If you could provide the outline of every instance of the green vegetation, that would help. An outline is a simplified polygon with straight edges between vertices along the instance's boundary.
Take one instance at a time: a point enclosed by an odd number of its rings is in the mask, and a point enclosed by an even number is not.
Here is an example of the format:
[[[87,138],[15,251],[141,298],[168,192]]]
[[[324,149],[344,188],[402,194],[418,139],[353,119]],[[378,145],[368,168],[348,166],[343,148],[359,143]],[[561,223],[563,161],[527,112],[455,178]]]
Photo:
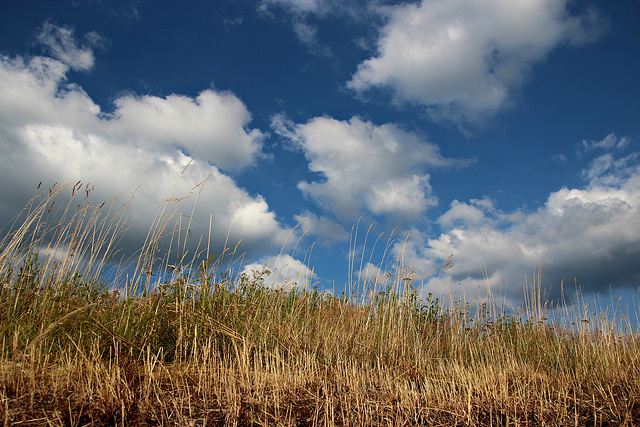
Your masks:
[[[220,269],[222,257],[186,262],[184,253],[169,250],[181,263],[158,257],[158,248],[175,211],[160,215],[135,263],[136,272],[121,289],[112,289],[104,278],[104,269],[115,259],[113,250],[125,230],[126,215],[109,203],[94,205],[89,191],[77,186],[57,189],[31,203],[0,245],[0,420],[6,425],[433,425],[632,425],[640,423],[640,343],[636,332],[619,326],[619,319],[581,309],[563,308],[557,320],[540,298],[540,285],[530,288],[523,313],[500,313],[489,296],[478,308],[455,300],[448,304],[432,297],[421,300],[406,270],[377,284],[384,289],[363,291],[361,297],[336,296],[310,289],[272,289],[264,285],[264,272],[253,276],[233,275]],[[53,212],[54,200],[67,189],[73,193],[66,206]],[[152,273],[163,266],[163,274]]]

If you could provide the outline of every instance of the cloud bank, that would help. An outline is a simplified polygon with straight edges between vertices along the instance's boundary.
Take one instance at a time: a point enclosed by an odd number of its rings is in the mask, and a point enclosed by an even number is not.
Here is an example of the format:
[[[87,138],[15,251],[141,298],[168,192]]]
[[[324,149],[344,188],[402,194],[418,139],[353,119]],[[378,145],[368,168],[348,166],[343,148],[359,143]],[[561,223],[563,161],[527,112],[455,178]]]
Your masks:
[[[413,230],[407,246],[396,246],[396,253],[403,251],[407,260],[411,260],[419,278],[426,281],[425,292],[438,292],[433,276],[437,275],[441,262],[452,254],[455,267],[450,270],[448,280],[455,282],[461,279],[469,289],[485,284],[481,271],[486,267],[490,285],[497,288],[508,284],[508,295],[515,300],[522,296],[522,287],[526,278],[538,264],[542,263],[544,284],[552,289],[551,297],[558,297],[562,280],[571,291],[575,281],[586,293],[608,291],[609,285],[614,289],[635,289],[640,283],[637,261],[640,256],[640,152],[615,158],[611,153],[602,153],[593,159],[582,175],[588,180],[584,188],[562,188],[550,194],[545,203],[535,211],[502,212],[487,198],[467,202],[453,201],[449,209],[437,221],[444,231],[438,237],[428,239],[417,230]],[[589,146],[612,150],[628,143],[628,139],[611,134],[600,141],[590,141]]]
[[[209,236],[209,217],[211,216],[212,251],[221,251],[229,233],[232,246],[242,238],[241,250],[256,254],[281,248],[291,230],[278,221],[262,196],[248,194],[224,170],[235,171],[252,164],[261,153],[263,135],[259,130],[247,128],[252,117],[246,107],[234,94],[208,89],[193,98],[176,94],[164,97],[125,95],[115,99],[115,112],[106,115],[82,88],[68,80],[69,69],[88,70],[94,62],[86,46],[75,43],[72,30],[46,24],[40,37],[56,57],[0,57],[0,149],[3,155],[0,161],[1,198],[0,219],[4,225],[17,214],[40,180],[46,186],[55,183],[75,183],[80,180],[97,188],[94,197],[106,199],[119,195],[126,200],[138,188],[130,207],[134,212],[133,227],[127,238],[139,246],[157,213],[175,185],[174,197],[182,197],[192,192],[193,198],[185,202],[184,211],[189,215],[199,192],[190,232],[194,245],[200,236]],[[190,161],[190,166],[180,175]],[[205,181],[201,189],[197,185]]]

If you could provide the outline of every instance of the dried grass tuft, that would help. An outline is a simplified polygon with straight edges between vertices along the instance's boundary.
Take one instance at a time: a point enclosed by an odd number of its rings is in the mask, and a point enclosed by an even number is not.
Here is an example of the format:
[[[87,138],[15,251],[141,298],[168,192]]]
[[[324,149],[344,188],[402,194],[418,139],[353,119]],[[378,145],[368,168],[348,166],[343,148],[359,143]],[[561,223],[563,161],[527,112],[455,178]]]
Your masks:
[[[539,276],[528,287],[524,313],[499,313],[488,291],[486,304],[474,310],[456,300],[447,306],[435,298],[419,299],[409,271],[397,268],[397,274],[377,277],[371,287],[354,279],[341,298],[314,290],[269,289],[259,276],[235,276],[221,269],[219,258],[185,260],[184,238],[165,231],[179,218],[168,204],[158,216],[135,263],[135,273],[122,290],[113,290],[101,275],[126,228],[125,208],[117,210],[114,202],[94,204],[89,186],[78,182],[66,203],[55,203],[67,187],[53,187],[46,195],[33,199],[0,243],[0,420],[6,425],[399,425],[632,425],[640,423],[640,347],[637,333],[627,327],[621,332],[619,320],[566,306],[555,317],[541,299]],[[159,241],[168,234],[177,253],[175,262],[156,257]]]

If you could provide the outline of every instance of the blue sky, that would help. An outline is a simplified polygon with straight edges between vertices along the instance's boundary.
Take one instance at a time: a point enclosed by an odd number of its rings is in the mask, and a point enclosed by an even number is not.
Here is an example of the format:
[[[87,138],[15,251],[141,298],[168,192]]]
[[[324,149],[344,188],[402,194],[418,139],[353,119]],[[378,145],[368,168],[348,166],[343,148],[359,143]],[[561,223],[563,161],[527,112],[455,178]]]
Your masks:
[[[120,194],[123,201],[138,187],[132,206],[132,227],[123,243],[125,250],[139,248],[155,216],[186,163],[193,161],[178,183],[177,194],[186,196],[194,185],[208,178],[194,211],[191,235],[207,235],[211,215],[213,249],[221,251],[227,238],[245,254],[240,268],[248,271],[267,264],[275,272],[270,281],[299,280],[340,291],[349,279],[365,286],[403,266],[423,292],[442,292],[444,283],[476,293],[479,285],[501,290],[508,302],[518,303],[525,277],[543,262],[543,284],[557,294],[561,281],[578,284],[587,292],[634,294],[640,284],[640,4],[636,1],[495,0],[349,1],[324,0],[156,1],[7,1],[0,3],[0,221],[7,224],[33,194],[38,183],[93,183],[98,199]],[[438,279],[442,263],[451,254],[454,266]],[[184,212],[190,214],[192,203],[185,201]]]

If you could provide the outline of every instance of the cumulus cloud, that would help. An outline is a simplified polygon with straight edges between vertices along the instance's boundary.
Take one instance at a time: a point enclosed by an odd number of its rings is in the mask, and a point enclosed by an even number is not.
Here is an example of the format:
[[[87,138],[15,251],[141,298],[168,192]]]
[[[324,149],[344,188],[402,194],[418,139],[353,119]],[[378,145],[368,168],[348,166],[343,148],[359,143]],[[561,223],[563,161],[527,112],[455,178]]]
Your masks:
[[[386,275],[387,277],[387,272],[378,266],[368,262],[358,271],[358,279],[360,283],[374,287],[380,283],[385,281]]]
[[[493,114],[511,102],[514,94],[529,77],[533,65],[543,60],[552,49],[564,44],[582,44],[597,38],[603,27],[602,20],[593,9],[578,15],[571,15],[567,9],[568,0],[490,0],[486,1],[444,0],[424,1],[380,9],[388,18],[386,25],[381,29],[377,45],[377,54],[361,63],[347,86],[361,94],[371,88],[391,88],[398,99],[425,106],[433,119],[442,119],[457,122],[476,121]]]
[[[321,215],[320,217],[313,213],[308,211],[305,211],[300,214],[294,216],[295,220],[302,224],[303,230],[307,231],[308,233],[317,237],[320,243],[326,246],[330,246],[338,242],[347,241],[348,235],[344,228],[341,225],[327,217]]]
[[[445,214],[441,215],[437,221],[439,224],[448,227],[458,223],[469,225],[476,225],[486,221],[486,212],[493,212],[495,209],[491,200],[485,198],[481,200],[473,199],[468,203],[460,202],[458,200],[454,200],[451,204],[450,208]]]
[[[31,123],[52,124],[63,122],[81,126],[88,126],[87,121],[82,118],[99,115],[100,109],[79,86],[67,82],[66,77],[70,67],[52,58],[38,57],[26,61],[23,57],[11,58],[0,56],[1,89],[2,99],[0,103],[0,122],[5,128],[23,126]],[[90,124],[96,123],[90,119]]]
[[[429,184],[428,168],[450,167],[465,163],[442,157],[437,146],[415,133],[406,131],[393,124],[376,125],[353,116],[349,121],[341,121],[327,117],[317,117],[304,124],[293,124],[281,116],[275,116],[272,121],[272,126],[277,133],[290,140],[293,145],[303,151],[308,161],[310,170],[321,175],[321,179],[313,182],[303,181],[297,185],[301,191],[343,222],[351,222],[361,214],[367,213],[400,220],[418,220],[427,208],[436,204],[437,200]]]
[[[246,277],[256,279],[261,278],[266,287],[289,290],[293,287],[309,289],[313,285],[313,281],[316,276],[310,268],[302,262],[294,258],[288,254],[282,254],[278,256],[261,258],[258,262],[252,263],[244,267],[242,272]]]
[[[48,21],[43,24],[41,31],[37,37],[38,42],[45,46],[50,54],[56,59],[68,66],[72,69],[78,71],[88,71],[92,69],[95,62],[94,49],[98,47],[104,47],[106,40],[101,35],[95,32],[87,33],[84,37],[83,43],[79,46],[73,27],[64,27],[57,26]]]
[[[640,283],[640,270],[636,261],[640,258],[640,176],[640,153],[634,153],[625,157],[605,162],[609,167],[592,166],[600,165],[603,158],[609,159],[609,154],[597,157],[584,175],[589,179],[584,188],[563,188],[550,194],[545,204],[533,212],[519,211],[507,213],[497,210],[489,200],[462,202],[455,200],[438,221],[443,229],[441,235],[429,240],[419,232],[414,232],[405,251],[418,267],[419,276],[428,283],[424,288],[433,291],[429,281],[437,272],[433,262],[440,262],[452,254],[455,266],[450,272],[450,278],[466,280],[480,285],[485,282],[482,271],[486,265],[490,285],[497,287],[509,283],[508,294],[514,301],[519,299],[527,272],[531,274],[536,266],[542,262],[544,283],[552,288],[552,296],[557,296],[563,279],[573,285],[574,277],[585,292],[609,292],[609,286],[620,289],[637,287]]]
[[[290,230],[278,221],[261,195],[249,195],[222,169],[237,169],[250,164],[260,152],[262,135],[258,130],[245,128],[251,117],[241,101],[231,93],[206,90],[194,98],[176,95],[164,98],[127,95],[117,99],[115,113],[106,116],[81,87],[67,81],[70,66],[54,58],[36,57],[28,60],[21,57],[11,58],[2,56],[0,60],[0,149],[4,155],[0,158],[1,197],[0,220],[3,224],[17,214],[41,180],[44,184],[86,182],[96,187],[94,198],[108,199],[119,194],[126,199],[139,187],[130,206],[133,226],[128,238],[139,245],[157,213],[175,185],[173,197],[194,196],[183,209],[191,216],[191,207],[199,193],[189,232],[194,244],[201,235],[209,236],[209,218],[211,214],[212,251],[221,251],[228,235],[231,247],[242,238],[241,250],[255,255],[283,246]],[[190,166],[180,175],[190,161]]]
[[[257,129],[247,130],[246,126],[251,120],[251,116],[243,102],[231,93],[211,90],[204,90],[195,98],[179,95],[171,95],[163,98],[152,96],[124,96],[115,100],[116,108],[110,119],[110,129],[114,135],[155,151],[170,152],[180,149],[185,151],[190,155],[229,170],[236,170],[251,163],[260,152],[264,135]]]

